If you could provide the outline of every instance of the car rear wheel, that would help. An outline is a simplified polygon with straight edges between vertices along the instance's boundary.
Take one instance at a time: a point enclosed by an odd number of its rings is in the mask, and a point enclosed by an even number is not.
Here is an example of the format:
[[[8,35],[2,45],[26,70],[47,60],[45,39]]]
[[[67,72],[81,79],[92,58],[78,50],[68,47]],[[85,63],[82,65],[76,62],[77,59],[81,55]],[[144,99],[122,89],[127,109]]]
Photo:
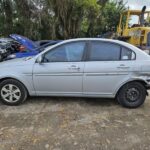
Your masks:
[[[141,83],[137,82],[132,82],[130,83],[129,83],[123,86],[120,90],[117,96],[118,102],[124,107],[132,108],[136,108],[142,105],[144,102],[146,98],[146,89]]]
[[[12,79],[8,79],[3,81],[0,83],[0,98],[3,103],[9,105],[13,106],[14,105],[18,105],[25,101],[27,97],[27,91],[23,84],[16,80]]]

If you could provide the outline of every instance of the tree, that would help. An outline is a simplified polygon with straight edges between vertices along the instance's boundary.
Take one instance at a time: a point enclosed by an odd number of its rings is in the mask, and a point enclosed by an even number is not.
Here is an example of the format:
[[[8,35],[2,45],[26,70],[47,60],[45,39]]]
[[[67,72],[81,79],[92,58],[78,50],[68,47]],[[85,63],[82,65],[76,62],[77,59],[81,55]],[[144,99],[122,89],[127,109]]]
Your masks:
[[[117,29],[118,24],[119,24],[120,15],[124,10],[125,12],[125,8],[124,5],[123,0],[118,1],[120,2],[116,2],[112,1],[108,3],[105,5],[105,9],[103,9],[103,15],[105,19],[105,30],[104,28],[103,32],[113,31],[116,31]]]
[[[0,0],[0,36],[7,36],[12,33],[17,33],[28,37],[35,40],[46,39],[64,39],[80,37],[95,37],[99,34],[102,34],[116,29],[119,20],[119,16],[121,12],[125,9],[125,7],[122,0],[119,1],[107,0],[50,0]]]
[[[1,29],[2,33],[0,33],[6,35],[11,33],[12,29],[13,22],[13,18],[12,14],[13,8],[11,0],[1,0],[0,3],[0,12],[1,10],[0,20],[1,24],[0,25],[1,25]]]

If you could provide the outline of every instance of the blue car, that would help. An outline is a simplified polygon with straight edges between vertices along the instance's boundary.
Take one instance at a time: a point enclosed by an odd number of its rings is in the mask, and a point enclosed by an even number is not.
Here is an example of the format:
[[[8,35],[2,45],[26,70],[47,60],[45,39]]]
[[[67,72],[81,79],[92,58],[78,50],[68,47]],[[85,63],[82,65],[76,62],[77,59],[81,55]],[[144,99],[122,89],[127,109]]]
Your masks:
[[[44,45],[34,49],[20,52],[14,53],[8,56],[7,59],[8,61],[8,59],[21,58],[25,57],[34,56],[36,55],[45,49],[46,47],[54,45],[60,42],[61,41],[52,41],[46,44],[44,44]]]
[[[26,37],[16,34],[12,34],[8,36],[10,36],[10,37],[18,42],[22,45],[26,47],[25,48],[29,50],[33,50],[39,47],[39,45],[35,44],[37,43],[31,40]]]
[[[22,51],[15,53],[12,54],[7,57],[7,61],[9,59],[20,58],[32,56],[36,55],[46,48],[46,47],[54,45],[62,41],[47,40],[39,41],[35,42],[23,36],[15,34],[11,34],[13,35],[10,35],[10,37],[18,42],[26,48]]]

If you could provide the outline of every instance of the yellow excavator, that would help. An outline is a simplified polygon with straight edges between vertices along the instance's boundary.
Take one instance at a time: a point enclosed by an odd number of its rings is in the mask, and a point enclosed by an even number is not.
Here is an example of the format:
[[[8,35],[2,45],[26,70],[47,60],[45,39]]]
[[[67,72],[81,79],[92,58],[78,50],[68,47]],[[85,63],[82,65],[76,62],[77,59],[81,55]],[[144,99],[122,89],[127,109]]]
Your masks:
[[[144,50],[150,50],[150,11],[146,11],[146,6],[144,6],[142,10],[143,11],[137,10],[129,10],[129,9],[121,14],[120,21],[117,30],[117,39],[124,41],[125,41],[138,47]]]

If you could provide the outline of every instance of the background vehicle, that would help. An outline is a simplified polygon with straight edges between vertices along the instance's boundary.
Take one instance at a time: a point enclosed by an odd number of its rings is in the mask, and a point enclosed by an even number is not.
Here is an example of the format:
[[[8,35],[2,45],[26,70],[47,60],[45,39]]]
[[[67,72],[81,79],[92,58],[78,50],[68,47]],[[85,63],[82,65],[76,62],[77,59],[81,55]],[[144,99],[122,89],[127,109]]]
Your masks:
[[[20,58],[24,57],[33,56],[37,54],[42,50],[39,49],[42,49],[48,46],[56,44],[62,41],[47,40],[37,41],[35,42],[31,40],[26,37],[16,34],[12,34],[11,33],[10,38],[1,38],[0,40],[0,44],[3,45],[3,49],[5,49],[5,53],[4,51],[1,47],[0,60],[1,61],[6,60],[14,58]]]
[[[4,59],[7,54],[7,50],[5,49],[3,45],[0,45],[0,62]]]
[[[40,46],[33,41],[29,39],[28,38],[21,35],[16,34],[12,34],[8,36],[12,37],[11,38],[19,43],[23,46],[24,46],[24,49],[22,50],[31,50],[35,49],[39,47]]]
[[[144,50],[150,50],[150,11],[146,11],[146,6],[144,6],[142,10],[143,11],[137,10],[128,10],[123,13],[120,18],[120,22],[118,26],[117,33],[117,38],[120,40],[122,40],[134,45]],[[125,25],[124,23],[125,21]]]
[[[85,38],[86,39],[80,39],[68,40],[55,45],[51,46],[36,56],[31,58],[17,59],[12,60],[0,63],[1,70],[0,75],[0,97],[2,101],[6,104],[11,105],[17,105],[23,102],[27,98],[28,94],[31,96],[65,96],[88,97],[97,97],[116,98],[121,105],[125,107],[133,108],[138,107],[144,103],[146,97],[147,91],[146,91],[150,86],[150,56],[140,50],[136,47],[124,42],[113,40]]]
[[[35,41],[35,42],[38,46],[42,46],[51,42],[55,42],[55,40],[38,40],[40,41]]]
[[[17,52],[21,50],[21,46],[22,46],[19,42],[11,38],[0,38],[0,44],[6,45],[10,45],[8,46],[12,49],[6,50],[10,53],[12,53]]]
[[[14,53],[10,55],[8,55],[6,60],[17,58],[21,58],[25,57],[34,56],[41,52],[46,48],[50,46],[54,45],[62,41],[52,41],[50,42],[49,40],[49,43],[43,45],[38,48],[30,50],[24,50],[21,52]]]
[[[6,42],[8,41],[3,39],[2,42],[0,39],[0,62],[4,60],[6,57],[7,59],[8,54],[9,56],[10,54],[15,52],[15,50],[12,43],[8,42]]]
[[[24,46],[24,49],[20,51],[27,50],[31,51],[36,49],[39,48],[39,47],[52,42],[56,42],[53,40],[47,40],[33,41],[28,38],[21,35],[15,34],[10,34],[12,35],[8,35],[14,40],[15,40],[23,46]]]
[[[17,41],[11,38],[1,38],[0,41],[0,50],[1,48],[0,52],[1,50],[0,57],[0,61],[2,61],[6,59],[9,55],[20,51],[25,48],[23,47],[25,46],[23,46]]]

